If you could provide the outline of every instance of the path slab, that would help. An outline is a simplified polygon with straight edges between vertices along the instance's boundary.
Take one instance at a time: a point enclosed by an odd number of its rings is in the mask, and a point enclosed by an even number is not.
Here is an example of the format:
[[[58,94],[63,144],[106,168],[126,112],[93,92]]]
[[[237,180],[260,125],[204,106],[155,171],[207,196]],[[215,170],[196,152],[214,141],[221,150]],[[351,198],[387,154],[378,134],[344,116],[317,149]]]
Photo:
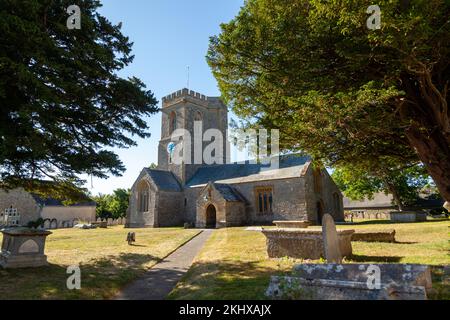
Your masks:
[[[129,285],[115,298],[118,300],[162,300],[166,298],[182,277],[189,269],[195,257],[199,252],[214,230],[202,230],[202,232],[170,255],[161,262],[152,267],[145,275]]]

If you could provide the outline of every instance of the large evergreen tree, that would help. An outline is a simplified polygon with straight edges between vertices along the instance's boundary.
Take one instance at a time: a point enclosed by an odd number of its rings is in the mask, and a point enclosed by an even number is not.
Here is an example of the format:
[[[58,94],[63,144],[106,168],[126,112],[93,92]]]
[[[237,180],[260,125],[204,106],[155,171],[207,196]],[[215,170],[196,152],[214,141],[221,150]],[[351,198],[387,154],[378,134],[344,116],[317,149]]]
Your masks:
[[[111,146],[124,148],[134,145],[133,136],[145,137],[149,135],[144,117],[157,112],[156,99],[140,80],[134,77],[126,79],[119,77],[118,72],[133,61],[132,44],[121,32],[121,25],[114,25],[96,11],[102,5],[96,0],[79,0],[75,1],[57,0],[0,0],[0,188],[9,188],[22,186],[29,190],[52,191],[55,185],[64,193],[80,183],[79,174],[88,174],[103,178],[109,174],[120,175],[125,169],[117,155],[111,151]],[[81,10],[81,29],[68,29],[67,24],[67,8],[75,3]],[[52,180],[58,183],[40,183],[41,179]]]
[[[239,15],[230,22],[222,25],[221,35],[211,38],[210,48],[207,57],[224,97],[238,115],[245,117],[254,125],[281,129],[282,149],[302,149],[329,164],[367,163],[371,167],[376,167],[378,162],[388,162],[394,166],[422,161],[445,199],[450,202],[450,125],[448,108],[450,72],[450,2],[445,0],[377,1],[381,9],[381,30],[372,30],[367,27],[369,0],[247,0]]]

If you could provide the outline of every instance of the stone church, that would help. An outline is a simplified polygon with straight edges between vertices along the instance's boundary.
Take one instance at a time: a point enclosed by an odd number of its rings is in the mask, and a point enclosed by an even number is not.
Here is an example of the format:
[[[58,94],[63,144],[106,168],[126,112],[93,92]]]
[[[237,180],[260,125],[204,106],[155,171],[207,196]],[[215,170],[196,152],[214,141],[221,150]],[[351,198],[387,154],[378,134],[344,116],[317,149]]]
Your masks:
[[[162,102],[162,122],[161,139],[159,143],[157,169],[144,168],[132,188],[126,226],[130,228],[179,226],[188,223],[200,228],[214,228],[261,224],[265,225],[277,220],[306,220],[319,225],[323,215],[328,212],[338,221],[344,220],[342,195],[326,170],[314,168],[311,159],[305,156],[289,155],[280,156],[278,169],[268,169],[262,164],[248,163],[229,163],[224,154],[222,164],[188,164],[184,162],[175,165],[170,157],[171,135],[175,129],[184,129],[194,133],[194,123],[201,121],[203,133],[209,129],[219,129],[225,138],[228,126],[228,109],[218,97],[208,97],[187,89],[183,89],[164,98]],[[226,150],[228,142],[223,139],[223,148]]]

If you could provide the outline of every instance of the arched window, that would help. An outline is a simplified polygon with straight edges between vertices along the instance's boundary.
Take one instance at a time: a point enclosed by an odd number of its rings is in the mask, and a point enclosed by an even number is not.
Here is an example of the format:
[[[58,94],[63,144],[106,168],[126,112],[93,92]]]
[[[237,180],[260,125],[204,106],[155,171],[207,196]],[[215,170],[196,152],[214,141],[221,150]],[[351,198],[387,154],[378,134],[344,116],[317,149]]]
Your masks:
[[[200,126],[202,134],[203,132],[203,114],[199,111],[198,110],[195,114],[194,119],[194,126],[197,126],[194,128],[198,128],[199,124]]]
[[[143,181],[139,184],[138,189],[138,211],[142,213],[144,212],[148,212],[149,211],[150,191],[148,185],[145,181]]]
[[[172,134],[177,128],[177,117],[175,112],[173,110],[170,114],[169,119],[169,134]]]

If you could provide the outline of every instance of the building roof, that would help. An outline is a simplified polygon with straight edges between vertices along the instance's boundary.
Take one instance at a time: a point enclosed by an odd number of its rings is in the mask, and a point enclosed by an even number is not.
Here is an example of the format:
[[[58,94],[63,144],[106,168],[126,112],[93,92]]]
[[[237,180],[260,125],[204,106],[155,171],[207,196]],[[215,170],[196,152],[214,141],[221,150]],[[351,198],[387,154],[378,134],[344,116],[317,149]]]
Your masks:
[[[52,198],[43,198],[35,194],[31,194],[31,195],[38,205],[42,207],[61,206],[78,207],[87,206],[92,207],[97,205],[95,201],[85,201],[69,205],[65,205],[64,206],[63,201]]]
[[[245,200],[239,193],[236,189],[229,185],[223,184],[216,184],[215,182],[214,186],[217,191],[221,194],[225,201],[232,202],[237,202],[235,201],[241,202],[245,202]]]
[[[390,194],[385,194],[383,191],[374,195],[374,199],[370,200],[366,198],[366,199],[359,201],[355,201],[348,198],[344,196],[344,209],[348,210],[367,209],[389,209],[398,207],[393,203],[393,196]],[[411,204],[410,207],[415,208],[437,208],[442,207],[445,201],[441,199],[433,199],[427,198],[420,194],[420,198],[415,201],[415,203]]]
[[[146,173],[153,181],[160,190],[165,191],[171,191],[178,192],[182,191],[182,189],[179,183],[172,172],[168,171],[157,170],[148,168],[144,169]]]
[[[295,155],[285,155],[280,157],[279,165],[279,169],[271,169],[270,165],[258,164],[252,164],[248,162],[219,165],[206,166],[199,169],[187,184],[188,187],[200,187],[205,185],[209,182],[214,182],[220,184],[229,184],[284,179],[300,177],[304,175],[308,166],[311,161],[311,157]]]
[[[346,197],[343,198],[344,209],[355,209],[384,208],[393,208],[397,207],[393,203],[393,199],[392,195],[381,192],[381,193],[374,194],[374,198],[372,200],[368,199],[360,200],[352,200]]]

